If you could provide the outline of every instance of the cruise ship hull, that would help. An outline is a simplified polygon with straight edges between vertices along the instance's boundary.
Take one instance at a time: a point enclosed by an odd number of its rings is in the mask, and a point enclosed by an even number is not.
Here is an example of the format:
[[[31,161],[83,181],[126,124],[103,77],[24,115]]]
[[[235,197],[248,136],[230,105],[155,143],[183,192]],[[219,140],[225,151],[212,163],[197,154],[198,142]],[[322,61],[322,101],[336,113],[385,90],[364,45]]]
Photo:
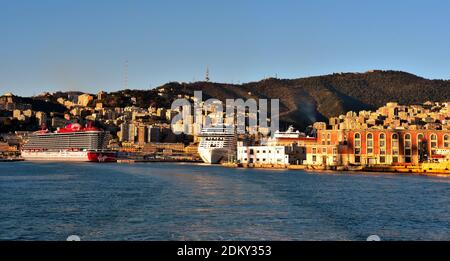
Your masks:
[[[200,156],[205,163],[212,164],[216,164],[221,162],[222,161],[226,161],[234,154],[229,149],[221,148],[203,148],[199,147],[198,151]]]
[[[86,151],[22,151],[21,155],[24,160],[31,161],[61,161],[84,162],[115,162],[117,158],[115,152],[108,152]]]

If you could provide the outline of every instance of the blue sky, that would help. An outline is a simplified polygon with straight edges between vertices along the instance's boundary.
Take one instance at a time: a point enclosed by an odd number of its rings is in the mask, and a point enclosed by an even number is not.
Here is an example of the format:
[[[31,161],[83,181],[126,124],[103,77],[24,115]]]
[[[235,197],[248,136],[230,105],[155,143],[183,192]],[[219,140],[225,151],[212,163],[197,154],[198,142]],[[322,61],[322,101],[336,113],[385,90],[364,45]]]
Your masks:
[[[294,78],[338,72],[361,72],[373,69],[390,69],[407,71],[427,78],[450,79],[450,1],[359,1],[341,0],[330,1],[198,0],[146,0],[0,0],[0,93],[8,91],[21,95],[34,95],[43,91],[76,90],[90,92],[119,90],[124,87],[124,64],[128,59],[128,88],[145,89],[171,81],[191,81],[204,79],[205,67],[209,67],[211,80],[218,82],[241,83],[276,75],[280,78]]]

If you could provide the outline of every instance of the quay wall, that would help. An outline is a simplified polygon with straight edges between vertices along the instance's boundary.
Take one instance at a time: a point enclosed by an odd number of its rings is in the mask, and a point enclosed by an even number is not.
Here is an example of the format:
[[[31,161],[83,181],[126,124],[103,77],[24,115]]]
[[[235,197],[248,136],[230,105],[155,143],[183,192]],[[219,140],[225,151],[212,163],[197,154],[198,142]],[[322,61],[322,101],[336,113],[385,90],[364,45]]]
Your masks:
[[[401,166],[390,165],[358,166],[333,166],[311,165],[290,165],[268,164],[249,164],[227,163],[222,163],[222,166],[226,167],[239,168],[253,168],[276,169],[306,170],[313,171],[322,171],[326,170],[341,171],[377,172],[398,173],[412,174],[437,175],[441,175],[450,177],[450,163],[425,163],[413,165],[399,165]]]

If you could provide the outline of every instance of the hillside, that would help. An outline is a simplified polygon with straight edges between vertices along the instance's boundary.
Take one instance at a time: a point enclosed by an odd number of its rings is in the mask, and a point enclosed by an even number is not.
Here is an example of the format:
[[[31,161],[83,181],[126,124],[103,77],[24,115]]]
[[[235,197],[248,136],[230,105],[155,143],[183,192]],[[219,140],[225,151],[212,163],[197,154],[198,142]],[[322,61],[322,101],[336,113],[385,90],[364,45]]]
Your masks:
[[[200,82],[185,84],[170,83],[158,88],[170,88],[177,92],[192,94],[194,90],[202,90],[205,96],[213,97],[223,100],[227,98],[280,98],[281,119],[286,123],[294,123],[298,128],[303,128],[317,120],[325,120],[330,117],[339,115],[351,110],[355,111],[373,109],[382,106],[388,102],[395,101],[405,105],[422,103],[428,101],[450,101],[450,80],[430,80],[408,73],[397,71],[372,71],[364,73],[344,73],[288,80],[271,78],[255,82],[238,85]]]
[[[391,101],[395,101],[405,105],[422,103],[428,101],[450,101],[450,80],[429,80],[409,73],[397,71],[384,71],[376,70],[364,73],[337,73],[328,75],[294,79],[277,79],[273,78],[238,85],[208,82],[180,83],[172,82],[150,90],[125,90],[108,93],[106,99],[102,100],[105,106],[110,107],[136,105],[144,108],[152,105],[160,107],[170,107],[171,102],[181,94],[193,95],[194,90],[203,90],[203,100],[212,97],[222,100],[229,98],[256,98],[278,98],[280,102],[280,113],[283,128],[292,123],[298,128],[303,129],[312,123],[319,120],[325,121],[330,117],[339,115],[351,110],[355,111],[375,109]],[[56,98],[67,96],[67,93],[56,93],[50,97],[46,96],[27,98],[20,98],[25,102],[33,105],[33,109],[47,111],[64,111],[64,107],[56,103]],[[163,87],[165,95],[161,96],[159,92]]]

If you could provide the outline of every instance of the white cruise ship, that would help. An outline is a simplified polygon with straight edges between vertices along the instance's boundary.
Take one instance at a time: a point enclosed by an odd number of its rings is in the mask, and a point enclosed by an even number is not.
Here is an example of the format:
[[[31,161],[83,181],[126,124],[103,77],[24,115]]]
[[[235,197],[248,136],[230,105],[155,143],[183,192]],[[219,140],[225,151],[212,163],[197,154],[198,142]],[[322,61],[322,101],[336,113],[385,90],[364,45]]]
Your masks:
[[[203,128],[199,136],[200,142],[198,147],[198,151],[200,156],[205,163],[214,164],[229,160],[236,156],[236,151],[237,139],[234,128],[228,128],[222,125],[213,127]]]
[[[276,139],[283,138],[295,138],[306,137],[305,133],[297,131],[295,131],[293,126],[291,125],[290,125],[287,130],[286,132],[281,132],[278,130],[274,133],[274,137],[272,137]]]

